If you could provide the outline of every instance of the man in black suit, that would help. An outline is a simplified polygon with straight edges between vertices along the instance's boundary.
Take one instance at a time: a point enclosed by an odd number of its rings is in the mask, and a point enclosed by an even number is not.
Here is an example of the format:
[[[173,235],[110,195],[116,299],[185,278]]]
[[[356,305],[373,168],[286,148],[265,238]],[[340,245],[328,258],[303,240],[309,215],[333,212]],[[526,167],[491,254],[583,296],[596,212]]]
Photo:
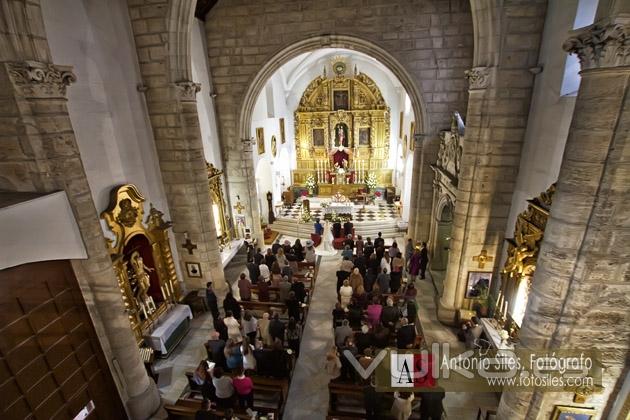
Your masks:
[[[282,341],[284,341],[285,326],[283,322],[279,320],[279,313],[274,313],[273,317],[269,324],[269,333],[272,340],[279,339]]]
[[[397,345],[398,349],[405,349],[412,348],[415,342],[416,337],[415,324],[409,324],[407,318],[401,318],[401,326],[397,332]]]
[[[442,402],[445,396],[445,392],[442,388],[438,387],[434,391],[428,392],[420,392],[419,395],[421,399],[420,412],[421,420],[441,420],[443,411]]]
[[[290,291],[293,291],[295,294],[295,296],[300,303],[304,303],[305,302],[306,294],[304,283],[300,281],[300,280],[296,278],[297,279],[293,279]]]
[[[382,237],[382,233],[380,232],[378,232],[378,236],[374,241],[374,248],[377,249],[381,247],[384,247],[384,240]]]
[[[345,222],[343,226],[344,228],[344,233],[347,237],[347,235],[351,235],[353,232],[352,233],[353,227],[353,225],[349,220]]]
[[[224,353],[224,349],[226,342],[219,338],[219,333],[215,331],[211,333],[211,339],[204,344],[207,351],[208,359],[213,362],[218,366],[224,369],[228,368],[227,367]]]

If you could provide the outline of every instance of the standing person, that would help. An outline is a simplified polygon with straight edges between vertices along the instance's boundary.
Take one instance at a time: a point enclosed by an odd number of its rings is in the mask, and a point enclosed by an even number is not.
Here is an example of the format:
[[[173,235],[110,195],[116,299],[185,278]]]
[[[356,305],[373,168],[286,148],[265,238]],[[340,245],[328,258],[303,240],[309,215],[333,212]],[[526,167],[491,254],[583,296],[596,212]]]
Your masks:
[[[388,251],[390,259],[391,260],[398,254],[400,250],[399,249],[396,241],[393,241],[392,245],[390,246]]]
[[[277,238],[271,248],[272,252],[272,254],[276,255],[278,250],[283,246],[280,244],[280,240],[281,239]]]
[[[326,372],[330,375],[331,379],[332,380],[336,379],[340,376],[341,372],[341,366],[342,366],[338,351],[337,352],[337,348],[334,344],[326,355],[326,359],[324,368]]]
[[[258,266],[264,262],[265,258],[262,253],[261,248],[257,248],[257,250],[255,254],[254,255],[254,263]]]
[[[276,257],[273,253],[271,249],[267,249],[267,252],[264,259],[265,261],[265,263],[269,269],[270,271],[272,267],[274,262],[276,261]]]
[[[264,261],[258,266],[258,268],[260,273],[260,277],[262,277],[264,282],[269,282],[270,280],[271,273],[269,268]]]
[[[319,218],[317,218],[314,224],[314,230],[316,235],[322,236],[324,233],[324,227],[321,223]]]
[[[242,342],[240,346],[240,350],[242,357],[242,366],[245,371],[256,371],[256,361],[253,354],[254,347],[251,343],[256,341],[250,341],[248,337],[244,337]]]
[[[354,268],[352,272],[349,277],[349,283],[353,290],[354,291],[356,291],[360,285],[363,289],[364,281],[362,276],[360,273],[358,268]]]
[[[295,254],[296,259],[297,263],[303,261],[304,257],[304,248],[301,243],[299,238],[297,239],[296,239],[294,244],[292,248]]]
[[[260,271],[257,264],[252,260],[247,263],[247,268],[249,276],[251,280],[252,284],[257,284],[258,279],[260,276]]]
[[[291,289],[289,289],[295,293],[295,295],[296,299],[301,303],[305,303],[306,299],[306,290],[304,284],[299,278],[295,278],[291,283]]]
[[[261,340],[265,346],[270,346],[273,342],[270,335],[269,330],[270,321],[269,317],[269,313],[265,312],[262,318],[258,324],[258,328],[260,335]]]
[[[374,251],[374,245],[370,237],[367,237],[366,241],[364,245],[364,249],[363,251],[366,258],[370,258]]]
[[[243,360],[240,346],[235,339],[230,338],[227,342],[224,349],[224,353],[226,360],[226,364],[229,370],[234,369],[239,366],[242,366]]]
[[[249,408],[253,408],[253,382],[251,378],[245,376],[244,369],[239,367],[235,371],[235,375],[232,380],[232,383],[235,390],[238,398],[239,406],[245,409]]]
[[[262,276],[261,275],[259,281],[257,285],[258,289],[258,301],[263,302],[269,302],[270,300],[269,286]]]
[[[421,262],[421,256],[419,248],[415,248],[413,253],[411,257],[408,262],[408,279],[410,284],[413,284],[417,277],[420,272]]]
[[[241,316],[241,308],[237,300],[233,296],[231,292],[228,292],[224,300],[223,304],[223,308],[227,316],[228,311],[231,312],[235,319],[240,320]]]
[[[347,279],[343,281],[343,285],[340,289],[339,293],[340,297],[340,301],[341,305],[344,310],[346,309],[352,297],[353,292],[353,288],[352,288],[349,283],[349,279],[348,281]]]
[[[215,388],[216,392],[217,403],[218,407],[223,408],[229,408],[233,407],[233,400],[234,390],[231,378],[224,375],[223,369],[219,367],[215,367],[212,371],[211,375],[213,384]]]
[[[224,320],[224,324],[226,325],[228,332],[228,337],[233,340],[237,342],[241,342],[240,324],[238,320],[234,317],[232,311],[228,310],[226,312],[226,317]]]
[[[380,293],[385,294],[389,292],[390,282],[390,277],[388,273],[388,269],[385,267],[386,268],[382,268],[382,272],[378,275],[377,279],[377,283],[379,287],[380,291]]]
[[[243,334],[249,338],[249,343],[254,343],[256,336],[258,328],[258,321],[251,313],[251,312],[246,310],[244,314],[242,322]]]
[[[374,249],[377,249],[381,247],[384,247],[384,240],[382,237],[382,232],[378,232],[378,236],[377,237],[374,241]]]
[[[412,403],[414,399],[414,394],[409,392],[394,392],[394,402],[391,409],[391,413],[395,420],[408,420],[411,415],[412,411]]]
[[[314,245],[313,241],[309,239],[310,240],[306,240],[305,245],[306,245],[305,250],[305,260],[309,263],[315,263],[316,259],[316,255],[315,250],[313,245]]]
[[[285,326],[283,322],[279,320],[279,315],[276,311],[273,316],[273,317],[269,324],[269,333],[272,343],[277,339],[281,342],[284,340],[285,332]]]
[[[286,337],[288,346],[294,353],[297,358],[299,355],[299,351],[301,332],[301,328],[300,323],[296,322],[296,318],[290,317],[286,330]]]
[[[353,225],[350,220],[348,220],[343,224],[344,233],[346,236],[354,234],[353,233]]]
[[[211,313],[214,320],[218,319],[219,315],[218,302],[217,297],[212,287],[212,282],[207,282],[206,287],[206,299],[208,307]]]
[[[361,235],[358,235],[357,239],[355,242],[356,253],[357,257],[362,257],[364,252],[364,242]]]
[[[408,238],[407,245],[406,243],[405,250],[405,256],[404,254],[405,261],[409,261],[414,251],[414,246],[412,238]]]
[[[400,252],[397,252],[396,256],[393,258],[391,263],[392,269],[390,276],[390,288],[392,293],[397,293],[401,285],[402,276],[402,272],[404,267],[404,261]]]
[[[426,242],[422,242],[420,252],[420,277],[421,279],[425,279],[425,273],[428,263],[429,259],[428,258],[428,251]]]
[[[441,387],[437,387],[434,391],[428,392],[420,392],[421,401],[420,408],[420,412],[421,420],[441,420],[443,411],[442,401],[445,396],[445,392]]]
[[[284,302],[287,308],[288,316],[297,320],[300,320],[301,311],[300,308],[300,303],[296,297],[295,292],[290,291],[288,299]]]
[[[353,252],[349,245],[345,244],[347,245],[344,245],[344,249],[341,254],[343,258],[351,259],[353,255]]]
[[[247,277],[245,273],[241,273],[237,284],[239,292],[240,297],[242,301],[251,301],[251,293],[252,285],[250,281]]]
[[[288,279],[288,276],[283,276],[281,281],[279,285],[278,286],[278,297],[280,302],[283,302],[287,300],[292,286]]]

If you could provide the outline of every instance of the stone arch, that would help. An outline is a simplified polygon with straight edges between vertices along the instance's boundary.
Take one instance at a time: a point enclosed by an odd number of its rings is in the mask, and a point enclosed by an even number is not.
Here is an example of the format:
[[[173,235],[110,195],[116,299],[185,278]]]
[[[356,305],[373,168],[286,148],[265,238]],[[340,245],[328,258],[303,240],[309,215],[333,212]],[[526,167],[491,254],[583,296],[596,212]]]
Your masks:
[[[318,35],[285,46],[267,60],[266,64],[260,69],[249,84],[240,108],[238,119],[238,134],[240,139],[248,139],[252,137],[251,128],[251,116],[258,96],[271,76],[285,63],[291,59],[301,54],[322,48],[343,48],[363,53],[375,59],[387,67],[400,81],[410,98],[416,121],[415,129],[417,133],[430,132],[430,125],[427,110],[419,89],[408,72],[401,63],[384,49],[372,42],[358,37],[347,35]]]
[[[169,2],[168,13],[166,17],[167,27],[168,46],[167,50],[169,79],[172,83],[192,80],[191,38],[195,7],[196,2],[177,0],[172,0]]]
[[[431,269],[439,271],[445,270],[447,266],[450,246],[450,238],[452,229],[454,212],[454,204],[451,196],[446,193],[442,193],[438,200],[437,204],[435,208],[436,210],[434,214],[435,220],[431,222],[434,226],[433,231],[433,236],[431,241],[430,248],[433,252],[431,265]]]
[[[452,222],[453,218],[454,210],[454,204],[449,194],[444,194],[440,199],[437,206],[438,211],[436,213],[436,217],[438,222]]]

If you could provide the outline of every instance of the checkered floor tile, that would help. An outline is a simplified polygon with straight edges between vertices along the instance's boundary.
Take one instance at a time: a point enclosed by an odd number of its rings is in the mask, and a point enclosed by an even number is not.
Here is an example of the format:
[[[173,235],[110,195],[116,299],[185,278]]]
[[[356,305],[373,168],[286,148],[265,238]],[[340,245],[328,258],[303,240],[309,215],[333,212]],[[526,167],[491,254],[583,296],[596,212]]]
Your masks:
[[[364,209],[361,204],[359,204],[353,216],[353,220],[358,222],[367,221],[382,221],[395,220],[399,218],[399,214],[394,204],[380,203],[376,205],[378,209],[374,209],[374,206],[370,206],[372,209]],[[288,218],[298,219],[300,216],[301,203],[297,202],[290,208],[283,209],[280,216]],[[312,218],[319,218],[323,219],[323,211],[320,209],[316,209],[311,211]]]

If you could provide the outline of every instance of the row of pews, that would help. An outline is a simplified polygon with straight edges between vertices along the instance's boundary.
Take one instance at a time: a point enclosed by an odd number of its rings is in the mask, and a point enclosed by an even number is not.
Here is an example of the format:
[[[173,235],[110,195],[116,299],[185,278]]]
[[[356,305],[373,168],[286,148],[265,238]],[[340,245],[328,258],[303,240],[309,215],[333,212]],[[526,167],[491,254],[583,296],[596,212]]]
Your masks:
[[[259,416],[281,420],[287,398],[291,379],[280,379],[257,375],[251,375],[254,386],[254,406],[253,411],[257,412]],[[196,413],[201,408],[203,399],[201,392],[189,386],[179,399],[173,404],[168,404],[164,406],[170,420],[190,420],[195,419]],[[270,313],[277,312],[286,315],[287,311],[286,305],[282,302],[262,302],[254,300],[240,302],[244,309],[252,311],[259,318],[264,311]],[[298,264],[299,272],[293,276],[304,282],[307,296],[312,296],[319,268],[318,264],[310,264],[302,262]],[[242,408],[234,408],[234,417],[245,420],[249,420],[253,417]],[[221,409],[213,409],[208,412],[218,416],[224,416],[225,412]],[[303,307],[303,320],[307,320],[308,304]],[[290,375],[291,377],[295,364],[294,355],[291,355],[292,360]],[[188,371],[186,375],[190,384],[193,373]],[[277,296],[278,289],[270,287],[270,292],[275,291]],[[232,376],[227,371],[225,375]]]

